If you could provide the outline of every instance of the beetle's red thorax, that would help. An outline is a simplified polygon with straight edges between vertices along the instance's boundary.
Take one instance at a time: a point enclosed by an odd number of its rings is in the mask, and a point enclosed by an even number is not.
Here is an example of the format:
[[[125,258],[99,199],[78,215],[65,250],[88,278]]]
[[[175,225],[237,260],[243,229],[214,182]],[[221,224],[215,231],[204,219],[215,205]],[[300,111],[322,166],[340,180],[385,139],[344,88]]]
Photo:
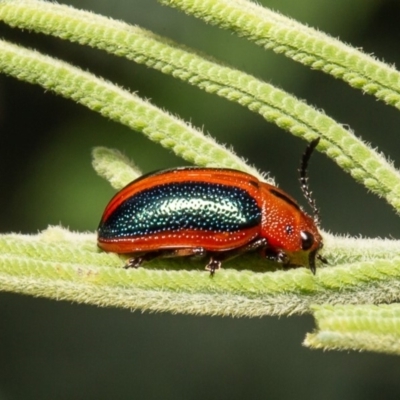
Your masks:
[[[285,192],[274,186],[264,183],[260,183],[260,189],[262,200],[262,209],[261,236],[266,238],[270,246],[289,252],[302,251],[301,236],[301,231],[309,232],[314,236],[315,242],[310,251],[319,247],[322,239],[312,218],[303,211],[295,200]]]

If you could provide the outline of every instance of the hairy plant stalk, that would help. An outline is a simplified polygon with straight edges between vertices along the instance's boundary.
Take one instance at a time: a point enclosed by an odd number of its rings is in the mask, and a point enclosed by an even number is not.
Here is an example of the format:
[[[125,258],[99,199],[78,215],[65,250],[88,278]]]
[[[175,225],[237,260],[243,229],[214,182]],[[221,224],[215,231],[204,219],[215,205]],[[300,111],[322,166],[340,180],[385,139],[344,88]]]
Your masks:
[[[347,305],[334,306],[326,305],[313,307],[314,313],[318,327],[318,331],[307,335],[303,345],[313,348],[328,350],[352,350],[381,352],[391,354],[400,355],[400,304],[395,304],[374,306],[376,305]]]
[[[237,102],[262,115],[265,119],[298,136],[311,140],[319,136],[323,137],[318,148],[324,152],[342,168],[371,191],[385,198],[399,213],[400,209],[400,174],[385,158],[361,141],[341,125],[321,112],[283,91],[238,70],[224,66],[212,59],[150,32],[124,23],[66,6],[38,0],[6,0],[0,3],[0,19],[12,26],[29,29],[99,48],[146,65],[173,76],[207,91]],[[321,46],[311,45],[313,33],[318,43],[325,40],[328,47],[333,46],[331,38],[252,3],[241,0],[230,1],[218,0],[176,0],[163,3],[179,7],[211,22],[224,21],[228,24],[239,24],[235,32],[242,34],[241,28],[245,28],[268,41],[273,28],[282,33],[282,37],[293,41],[293,47],[301,42],[283,32],[297,32],[302,39],[307,31],[308,53],[320,57]],[[188,144],[197,146],[202,151],[196,158],[192,149],[185,152],[171,140],[161,136],[162,140],[155,133],[151,135],[152,140],[159,140],[165,146],[171,147],[185,158],[202,165],[210,165],[211,143],[204,150],[201,144],[192,140]],[[359,52],[364,57],[363,62],[353,61],[355,65],[363,65],[362,70],[375,71],[372,76],[365,74],[364,80],[369,81],[362,88],[377,86],[376,80],[381,77],[391,77],[386,84],[390,83],[396,88],[397,71],[375,68],[375,60]],[[237,159],[227,162],[225,152],[218,160],[218,166],[237,165],[236,169],[247,170]],[[350,77],[355,74],[350,65],[344,64],[341,69],[348,68]],[[332,55],[341,59],[340,52],[331,50]],[[341,44],[341,49],[350,52],[351,48]],[[332,67],[327,67],[327,71],[337,71]],[[320,64],[311,63],[313,68]],[[216,148],[217,156],[221,150]]]
[[[97,248],[95,234],[74,233],[59,227],[52,227],[37,235],[0,235],[0,290],[103,306],[113,306],[152,311],[225,316],[250,316],[302,314],[314,310],[320,330],[306,337],[306,345],[317,348],[360,349],[400,354],[397,344],[399,334],[398,305],[376,308],[372,304],[396,302],[400,296],[400,243],[394,240],[347,238],[324,233],[324,254],[331,266],[318,269],[315,277],[305,268],[286,271],[273,271],[277,266],[253,254],[231,260],[212,278],[204,269],[204,260],[189,262],[185,259],[157,260],[137,270],[124,270],[125,257],[102,252]],[[99,48],[141,63],[242,105],[260,114],[267,120],[307,140],[321,136],[319,149],[370,190],[383,197],[400,212],[400,176],[398,171],[380,155],[331,118],[287,93],[238,70],[222,65],[215,60],[152,33],[124,23],[62,5],[38,0],[2,0],[0,4],[0,19],[12,26],[44,33]],[[142,133],[189,161],[199,165],[235,168],[263,177],[238,157],[189,125],[113,84],[61,61],[0,40],[0,71],[23,81],[39,85]],[[164,4],[172,5],[222,27],[231,29],[265,47],[284,54],[302,63],[331,74],[400,109],[399,73],[392,68],[323,34],[245,0],[160,0]],[[98,147],[94,152],[94,168],[118,190],[141,173],[121,153]]]

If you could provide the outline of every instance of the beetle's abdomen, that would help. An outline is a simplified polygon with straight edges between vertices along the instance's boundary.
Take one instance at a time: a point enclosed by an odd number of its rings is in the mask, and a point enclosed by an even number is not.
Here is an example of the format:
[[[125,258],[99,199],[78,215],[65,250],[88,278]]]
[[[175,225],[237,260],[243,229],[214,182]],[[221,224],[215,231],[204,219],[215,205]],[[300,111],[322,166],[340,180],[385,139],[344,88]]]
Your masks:
[[[144,190],[128,198],[117,207],[106,220],[101,222],[98,230],[100,238],[104,240],[113,239],[123,239],[146,236],[164,232],[198,231],[219,233],[224,232],[235,232],[254,227],[260,224],[261,218],[261,211],[255,199],[244,189],[237,187],[212,183],[194,182],[181,182],[158,185]]]

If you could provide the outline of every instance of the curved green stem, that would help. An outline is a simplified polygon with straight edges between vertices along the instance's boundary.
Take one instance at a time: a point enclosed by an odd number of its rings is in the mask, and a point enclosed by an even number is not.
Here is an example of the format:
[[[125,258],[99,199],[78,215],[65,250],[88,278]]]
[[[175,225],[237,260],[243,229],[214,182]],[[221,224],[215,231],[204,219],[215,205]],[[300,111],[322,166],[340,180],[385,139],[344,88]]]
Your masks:
[[[111,53],[145,64],[203,89],[239,103],[260,114],[267,120],[272,122],[296,135],[309,140],[321,135],[322,139],[318,148],[323,151],[347,172],[373,192],[383,197],[399,212],[400,208],[400,173],[380,155],[339,124],[321,112],[285,92],[240,71],[222,65],[213,60],[142,29],[114,20],[61,5],[35,0],[7,0],[0,3],[0,19],[11,25],[34,30],[103,49]],[[172,147],[176,153],[197,164],[227,166],[256,173],[243,165],[237,158],[227,161],[227,153],[215,147],[215,155],[211,141],[190,139],[187,135],[182,136],[183,140],[171,139],[170,133],[166,137],[154,131],[149,136],[154,140],[159,140],[164,146]],[[200,16],[207,12],[219,20],[226,20],[227,24],[240,22],[257,33],[258,19],[254,19],[259,7],[245,1],[232,1],[226,2],[218,0],[192,1],[172,2]],[[281,25],[285,19],[272,13],[270,24]],[[287,28],[302,32],[297,23],[290,22]],[[182,150],[186,140],[191,147],[191,150]],[[271,12],[267,10],[261,12],[257,18],[266,18],[264,14]],[[139,124],[129,126],[145,132]],[[317,55],[320,49],[311,46],[309,51],[313,50]],[[318,41],[326,37],[318,33]],[[215,156],[217,162],[212,162],[210,158]],[[237,12],[230,13],[231,8],[236,9]],[[295,45],[297,41],[289,35]],[[243,12],[243,19],[239,18]]]
[[[37,84],[62,96],[73,100],[115,121],[123,124],[146,135],[150,139],[170,149],[183,158],[193,163],[210,167],[224,167],[242,170],[260,176],[254,169],[248,166],[239,158],[213,140],[189,125],[143,100],[136,95],[120,88],[113,84],[61,61],[41,54],[0,40],[0,71],[21,80],[31,83]]]
[[[315,276],[305,268],[285,271],[265,272],[271,265],[256,255],[238,258],[228,264],[212,278],[204,269],[205,261],[188,261],[184,259],[160,260],[148,264],[143,269],[123,270],[124,258],[112,253],[101,252],[96,246],[95,234],[77,234],[58,227],[53,227],[38,235],[27,236],[13,234],[0,236],[0,287],[4,290],[57,299],[62,299],[106,306],[115,306],[136,309],[208,315],[255,316],[270,315],[280,315],[309,312],[310,305],[327,303],[334,304],[340,303],[347,304],[390,302],[400,298],[400,258],[395,251],[390,259],[368,259],[360,257],[359,261],[332,268],[320,268]],[[392,247],[398,249],[400,245],[393,240]],[[365,246],[373,247],[367,240]],[[236,269],[229,269],[232,264]]]
[[[237,34],[246,38],[267,49],[271,49],[316,70],[320,70],[342,80],[366,93],[373,95],[388,104],[400,109],[400,73],[394,68],[332,37],[248,0],[158,0],[162,4],[178,8],[207,22],[233,31]]]
[[[315,277],[306,269],[268,272],[276,266],[254,255],[248,255],[229,262],[212,278],[203,270],[205,261],[189,262],[184,259],[155,261],[137,270],[124,270],[124,257],[98,251],[95,234],[76,234],[60,228],[51,228],[37,236],[0,235],[0,290],[106,306],[116,306],[136,309],[210,315],[254,316],[291,314],[309,312],[312,304],[364,304],[399,301],[400,294],[400,243],[392,240],[342,238],[324,234],[324,254],[335,267],[319,268]],[[333,120],[290,95],[247,74],[222,65],[211,59],[144,30],[116,21],[61,5],[34,0],[2,0],[0,4],[0,19],[11,25],[34,30],[100,48],[154,68],[245,106],[285,129],[308,140],[322,135],[319,147],[355,178],[400,210],[400,173],[381,156]],[[231,167],[261,176],[237,157],[188,125],[160,110],[133,94],[68,64],[6,42],[0,42],[0,71],[27,82],[38,84],[143,133],[188,160],[201,165]],[[172,3],[224,27],[234,28],[237,32],[315,68],[320,68],[398,107],[398,73],[358,52],[349,52],[349,48],[326,36],[244,0],[163,0],[167,5]],[[323,306],[320,310],[325,322],[320,324],[321,332],[307,338],[307,344],[316,347],[358,348],[385,351],[385,346],[362,345],[387,338],[390,342],[397,334],[397,320],[391,320],[388,330],[378,332],[381,315],[357,309],[355,318],[353,308],[343,316],[340,309]],[[95,169],[118,189],[136,176],[135,169],[118,153],[100,148],[94,152]],[[378,321],[368,339],[360,328],[372,316]],[[350,336],[353,345],[345,344],[343,333]],[[334,338],[330,345],[325,339],[327,331]],[[339,310],[333,320],[329,310]]]
[[[92,152],[93,159],[92,162],[93,167],[100,176],[108,180],[113,188],[120,189],[137,178],[142,174],[138,167],[131,162],[127,157],[117,150],[114,150],[102,147],[95,147]]]
[[[400,355],[400,304],[393,304],[391,305],[381,305],[377,306],[371,305],[348,305],[330,306],[326,305],[313,307],[314,313],[318,326],[318,330],[314,333],[307,335],[304,344],[309,347],[327,350],[365,350]]]

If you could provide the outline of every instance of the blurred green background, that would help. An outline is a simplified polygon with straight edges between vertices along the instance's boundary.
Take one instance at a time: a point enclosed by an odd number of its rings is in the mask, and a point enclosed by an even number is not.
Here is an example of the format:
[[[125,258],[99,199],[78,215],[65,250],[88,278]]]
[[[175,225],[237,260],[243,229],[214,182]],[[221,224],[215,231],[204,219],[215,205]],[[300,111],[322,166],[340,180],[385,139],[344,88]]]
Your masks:
[[[314,328],[311,316],[283,318],[239,319],[153,314],[101,308],[0,293],[0,399],[214,399],[357,399],[400,399],[400,358],[385,355],[312,351],[300,346],[305,334]],[[36,233],[50,225],[59,224],[80,231],[95,231],[104,207],[114,192],[108,183],[97,176],[91,167],[90,149],[98,145],[117,148],[133,159],[145,171],[185,164],[180,159],[141,136],[84,108],[37,87],[0,75],[0,168],[1,184],[0,207],[0,232]],[[332,78],[262,49],[225,31],[204,24],[175,10],[159,6],[155,0],[73,0],[59,1],[138,25],[202,51],[293,93],[354,130],[356,134],[377,147],[398,165],[400,150],[398,135],[400,112]],[[305,144],[245,109],[142,66],[84,47],[0,25],[1,36],[73,63],[126,87],[208,132],[222,142],[230,145],[259,169],[270,172],[281,186],[304,204],[298,184],[297,169]],[[387,0],[302,0],[262,0],[262,4],[326,32],[391,64],[400,64],[400,2]],[[335,233],[400,238],[398,218],[390,207],[356,183],[323,155],[315,154],[310,167],[311,185],[321,210],[323,228]]]

